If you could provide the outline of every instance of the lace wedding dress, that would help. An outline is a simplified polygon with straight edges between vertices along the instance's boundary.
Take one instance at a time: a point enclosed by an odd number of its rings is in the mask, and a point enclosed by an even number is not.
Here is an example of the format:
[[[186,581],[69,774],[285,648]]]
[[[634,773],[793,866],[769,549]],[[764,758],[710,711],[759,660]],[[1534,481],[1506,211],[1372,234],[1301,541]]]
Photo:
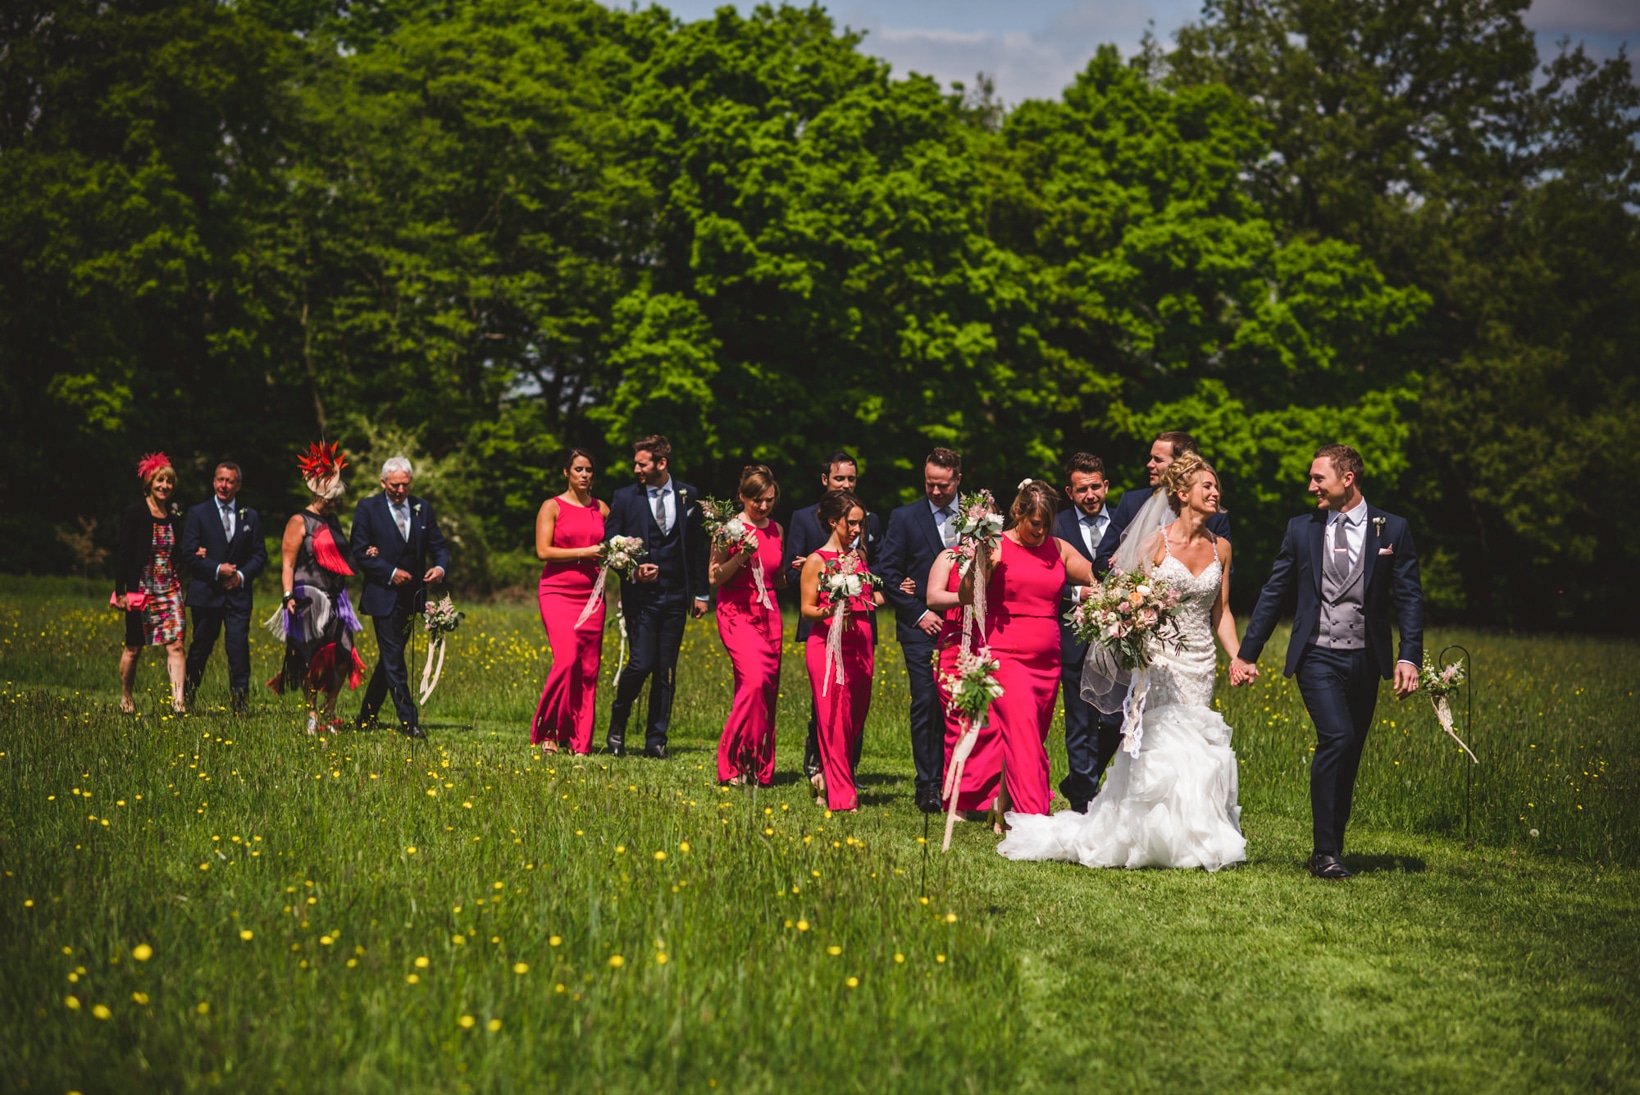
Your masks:
[[[1210,613],[1222,580],[1222,568],[1217,558],[1197,577],[1169,553],[1154,572],[1172,582],[1181,595],[1179,619],[1186,642],[1181,652],[1161,651],[1151,662],[1151,683],[1138,754],[1118,750],[1102,789],[1082,815],[1068,810],[1049,816],[1008,813],[1010,831],[997,850],[1015,860],[1064,860],[1092,867],[1166,867],[1218,869],[1245,860],[1246,842],[1239,829],[1237,762],[1230,745],[1231,729],[1211,705],[1216,667]]]

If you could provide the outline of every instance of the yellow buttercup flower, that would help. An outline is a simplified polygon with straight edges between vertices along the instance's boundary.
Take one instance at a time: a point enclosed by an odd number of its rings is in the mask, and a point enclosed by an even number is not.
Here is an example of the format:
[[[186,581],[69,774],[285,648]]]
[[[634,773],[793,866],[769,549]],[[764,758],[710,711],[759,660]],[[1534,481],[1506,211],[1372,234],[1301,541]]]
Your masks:
[[[150,959],[153,953],[152,947],[146,943],[141,943],[132,949],[132,956],[135,960],[144,962]]]
[[[112,1013],[109,1008],[101,1004],[97,1004],[92,1009],[92,1013],[94,1017],[100,1020],[106,1020],[110,1018]]]
[[[616,954],[609,957],[608,964],[613,968],[620,968],[625,965],[625,960],[622,955]]]
[[[423,969],[428,967],[430,961],[428,957],[424,956],[419,956],[414,960],[414,965],[419,969]]]
[[[458,1024],[463,1030],[470,1029],[474,1026],[476,1021],[472,1015],[463,1015],[458,1020]]]
[[[528,972],[529,968],[527,963],[521,961],[514,964],[513,971],[516,975],[523,975]]]

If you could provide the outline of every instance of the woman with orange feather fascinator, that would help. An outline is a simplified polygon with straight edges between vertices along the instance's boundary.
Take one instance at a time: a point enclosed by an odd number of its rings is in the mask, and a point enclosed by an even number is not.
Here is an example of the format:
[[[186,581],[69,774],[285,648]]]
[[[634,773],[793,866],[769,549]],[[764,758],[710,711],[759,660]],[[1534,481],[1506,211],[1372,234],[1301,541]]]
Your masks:
[[[348,599],[346,580],[355,573],[346,539],[336,517],[336,503],[346,491],[341,475],[348,462],[337,441],[314,443],[298,460],[299,472],[313,500],[286,523],[282,543],[282,594],[280,607],[266,623],[269,630],[287,644],[281,674],[268,683],[277,693],[300,685],[308,705],[306,733],[339,732],[342,724],[334,709],[343,680],[357,690],[366,667],[354,647],[354,635],[363,629]]]

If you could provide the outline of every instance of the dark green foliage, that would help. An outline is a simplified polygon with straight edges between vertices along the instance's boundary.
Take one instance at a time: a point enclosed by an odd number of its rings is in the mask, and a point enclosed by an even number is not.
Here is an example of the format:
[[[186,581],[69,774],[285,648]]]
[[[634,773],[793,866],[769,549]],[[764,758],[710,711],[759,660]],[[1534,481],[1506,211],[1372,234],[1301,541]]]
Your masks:
[[[58,531],[92,516],[109,536],[137,454],[162,447],[178,461],[185,500],[203,495],[211,462],[229,456],[247,466],[247,500],[277,514],[300,501],[289,456],[320,433],[360,449],[407,437],[438,467],[436,501],[463,529],[462,580],[479,590],[516,583],[525,570],[534,510],[558,487],[557,453],[575,443],[601,453],[599,494],[626,478],[627,441],[658,429],[676,442],[678,470],[707,491],[726,494],[745,462],[768,462],[804,505],[815,459],[839,444],[860,454],[866,497],[878,509],[915,492],[919,458],[936,443],[962,449],[969,482],[1002,488],[1090,448],[1129,486],[1154,429],[1191,428],[1222,472],[1240,547],[1238,603],[1251,595],[1285,519],[1305,504],[1300,473],[1318,443],[1348,439],[1368,454],[1371,498],[1417,519],[1436,610],[1507,623],[1633,627],[1634,514],[1608,502],[1640,430],[1630,356],[1640,334],[1640,238],[1635,225],[1639,99],[1626,58],[1600,64],[1569,48],[1542,70],[1518,0],[1339,4],[1310,0],[1214,0],[1169,54],[1152,42],[1129,62],[1104,47],[1060,99],[1002,110],[983,76],[973,90],[896,78],[818,8],[727,9],[696,23],[579,0],[79,4],[37,0],[5,8],[0,106],[0,569],[69,569]]]

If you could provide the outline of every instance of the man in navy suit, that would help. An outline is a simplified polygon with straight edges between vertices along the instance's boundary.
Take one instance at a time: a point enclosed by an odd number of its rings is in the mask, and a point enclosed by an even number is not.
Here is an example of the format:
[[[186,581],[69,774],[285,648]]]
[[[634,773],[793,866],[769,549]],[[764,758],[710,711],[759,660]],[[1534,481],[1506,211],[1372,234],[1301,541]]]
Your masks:
[[[621,605],[632,653],[618,679],[606,744],[613,756],[626,755],[626,732],[631,710],[646,679],[652,677],[643,754],[654,759],[668,759],[667,738],[675,688],[676,665],[687,618],[704,616],[709,603],[707,560],[697,491],[669,474],[671,446],[664,436],[652,435],[633,443],[635,483],[615,490],[605,524],[606,536],[637,536],[645,541],[648,553],[629,581],[621,583]]]
[[[1089,801],[1098,793],[1101,776],[1121,742],[1122,714],[1101,712],[1081,696],[1081,676],[1088,645],[1080,640],[1064,617],[1076,604],[1074,587],[1067,583],[1061,600],[1062,684],[1068,773],[1059,786],[1073,810],[1085,814]],[[1104,504],[1109,485],[1102,461],[1095,455],[1078,452],[1065,461],[1066,495],[1074,507],[1058,513],[1054,533],[1092,562],[1112,517]]]
[[[1317,500],[1316,512],[1292,519],[1231,668],[1231,684],[1238,686],[1260,675],[1256,663],[1289,593],[1296,593],[1296,608],[1284,673],[1295,677],[1318,735],[1311,766],[1313,851],[1308,868],[1317,879],[1342,880],[1352,877],[1341,861],[1355,782],[1381,679],[1391,679],[1401,699],[1417,690],[1422,653],[1423,610],[1419,566],[1410,527],[1404,519],[1366,504],[1358,486],[1365,470],[1359,453],[1345,445],[1326,445],[1317,451],[1310,469],[1308,490]],[[1391,605],[1400,635],[1399,660],[1392,660]]]
[[[247,708],[250,674],[248,635],[252,611],[252,583],[268,562],[258,512],[237,503],[243,473],[238,464],[225,460],[214,469],[212,499],[189,508],[180,547],[191,574],[187,597],[194,621],[194,636],[187,655],[185,681],[189,708],[219,634],[225,633],[224,646],[229,668],[230,695],[234,712],[241,715]]]
[[[1162,475],[1176,458],[1186,452],[1200,453],[1195,441],[1188,433],[1181,431],[1166,431],[1154,437],[1147,463],[1149,490],[1128,490],[1115,508],[1094,562],[1095,573],[1101,575],[1110,569],[1110,559],[1120,545],[1122,534],[1160,485]],[[1231,540],[1231,528],[1228,515],[1222,511],[1208,518],[1205,526],[1213,535]]]
[[[414,469],[405,457],[393,457],[384,463],[381,475],[382,494],[365,498],[356,506],[350,538],[351,551],[365,577],[360,611],[372,617],[379,653],[355,725],[362,730],[374,723],[386,694],[390,693],[400,721],[400,732],[410,738],[425,738],[411,690],[405,656],[416,616],[426,608],[427,585],[443,579],[450,563],[446,545],[429,502],[410,493]]]
[[[935,677],[934,654],[943,619],[926,604],[928,574],[939,553],[957,543],[953,523],[961,474],[960,455],[942,446],[927,456],[924,468],[925,498],[901,507],[892,512],[882,543],[880,565],[875,568],[884,578],[883,592],[896,613],[896,632],[907,668],[910,692],[910,731],[916,775],[916,804],[924,813],[940,812],[944,761],[944,723]],[[909,578],[914,592],[906,593],[901,584]]]
[[[830,532],[821,528],[817,503],[794,511],[787,529],[783,564],[790,585],[796,587],[803,566],[808,556],[827,542]],[[835,450],[821,463],[821,494],[831,490],[855,491],[858,481],[858,465],[854,457],[846,450]],[[804,759],[805,773],[812,779],[820,770],[817,711],[811,694],[810,716]],[[868,562],[874,559],[882,536],[880,522],[876,514],[867,512],[862,547]],[[799,616],[794,639],[800,644],[806,641],[813,625]],[[854,739],[854,754],[851,758],[851,769],[857,770],[863,734]],[[877,640],[877,627],[872,628],[873,645]]]

